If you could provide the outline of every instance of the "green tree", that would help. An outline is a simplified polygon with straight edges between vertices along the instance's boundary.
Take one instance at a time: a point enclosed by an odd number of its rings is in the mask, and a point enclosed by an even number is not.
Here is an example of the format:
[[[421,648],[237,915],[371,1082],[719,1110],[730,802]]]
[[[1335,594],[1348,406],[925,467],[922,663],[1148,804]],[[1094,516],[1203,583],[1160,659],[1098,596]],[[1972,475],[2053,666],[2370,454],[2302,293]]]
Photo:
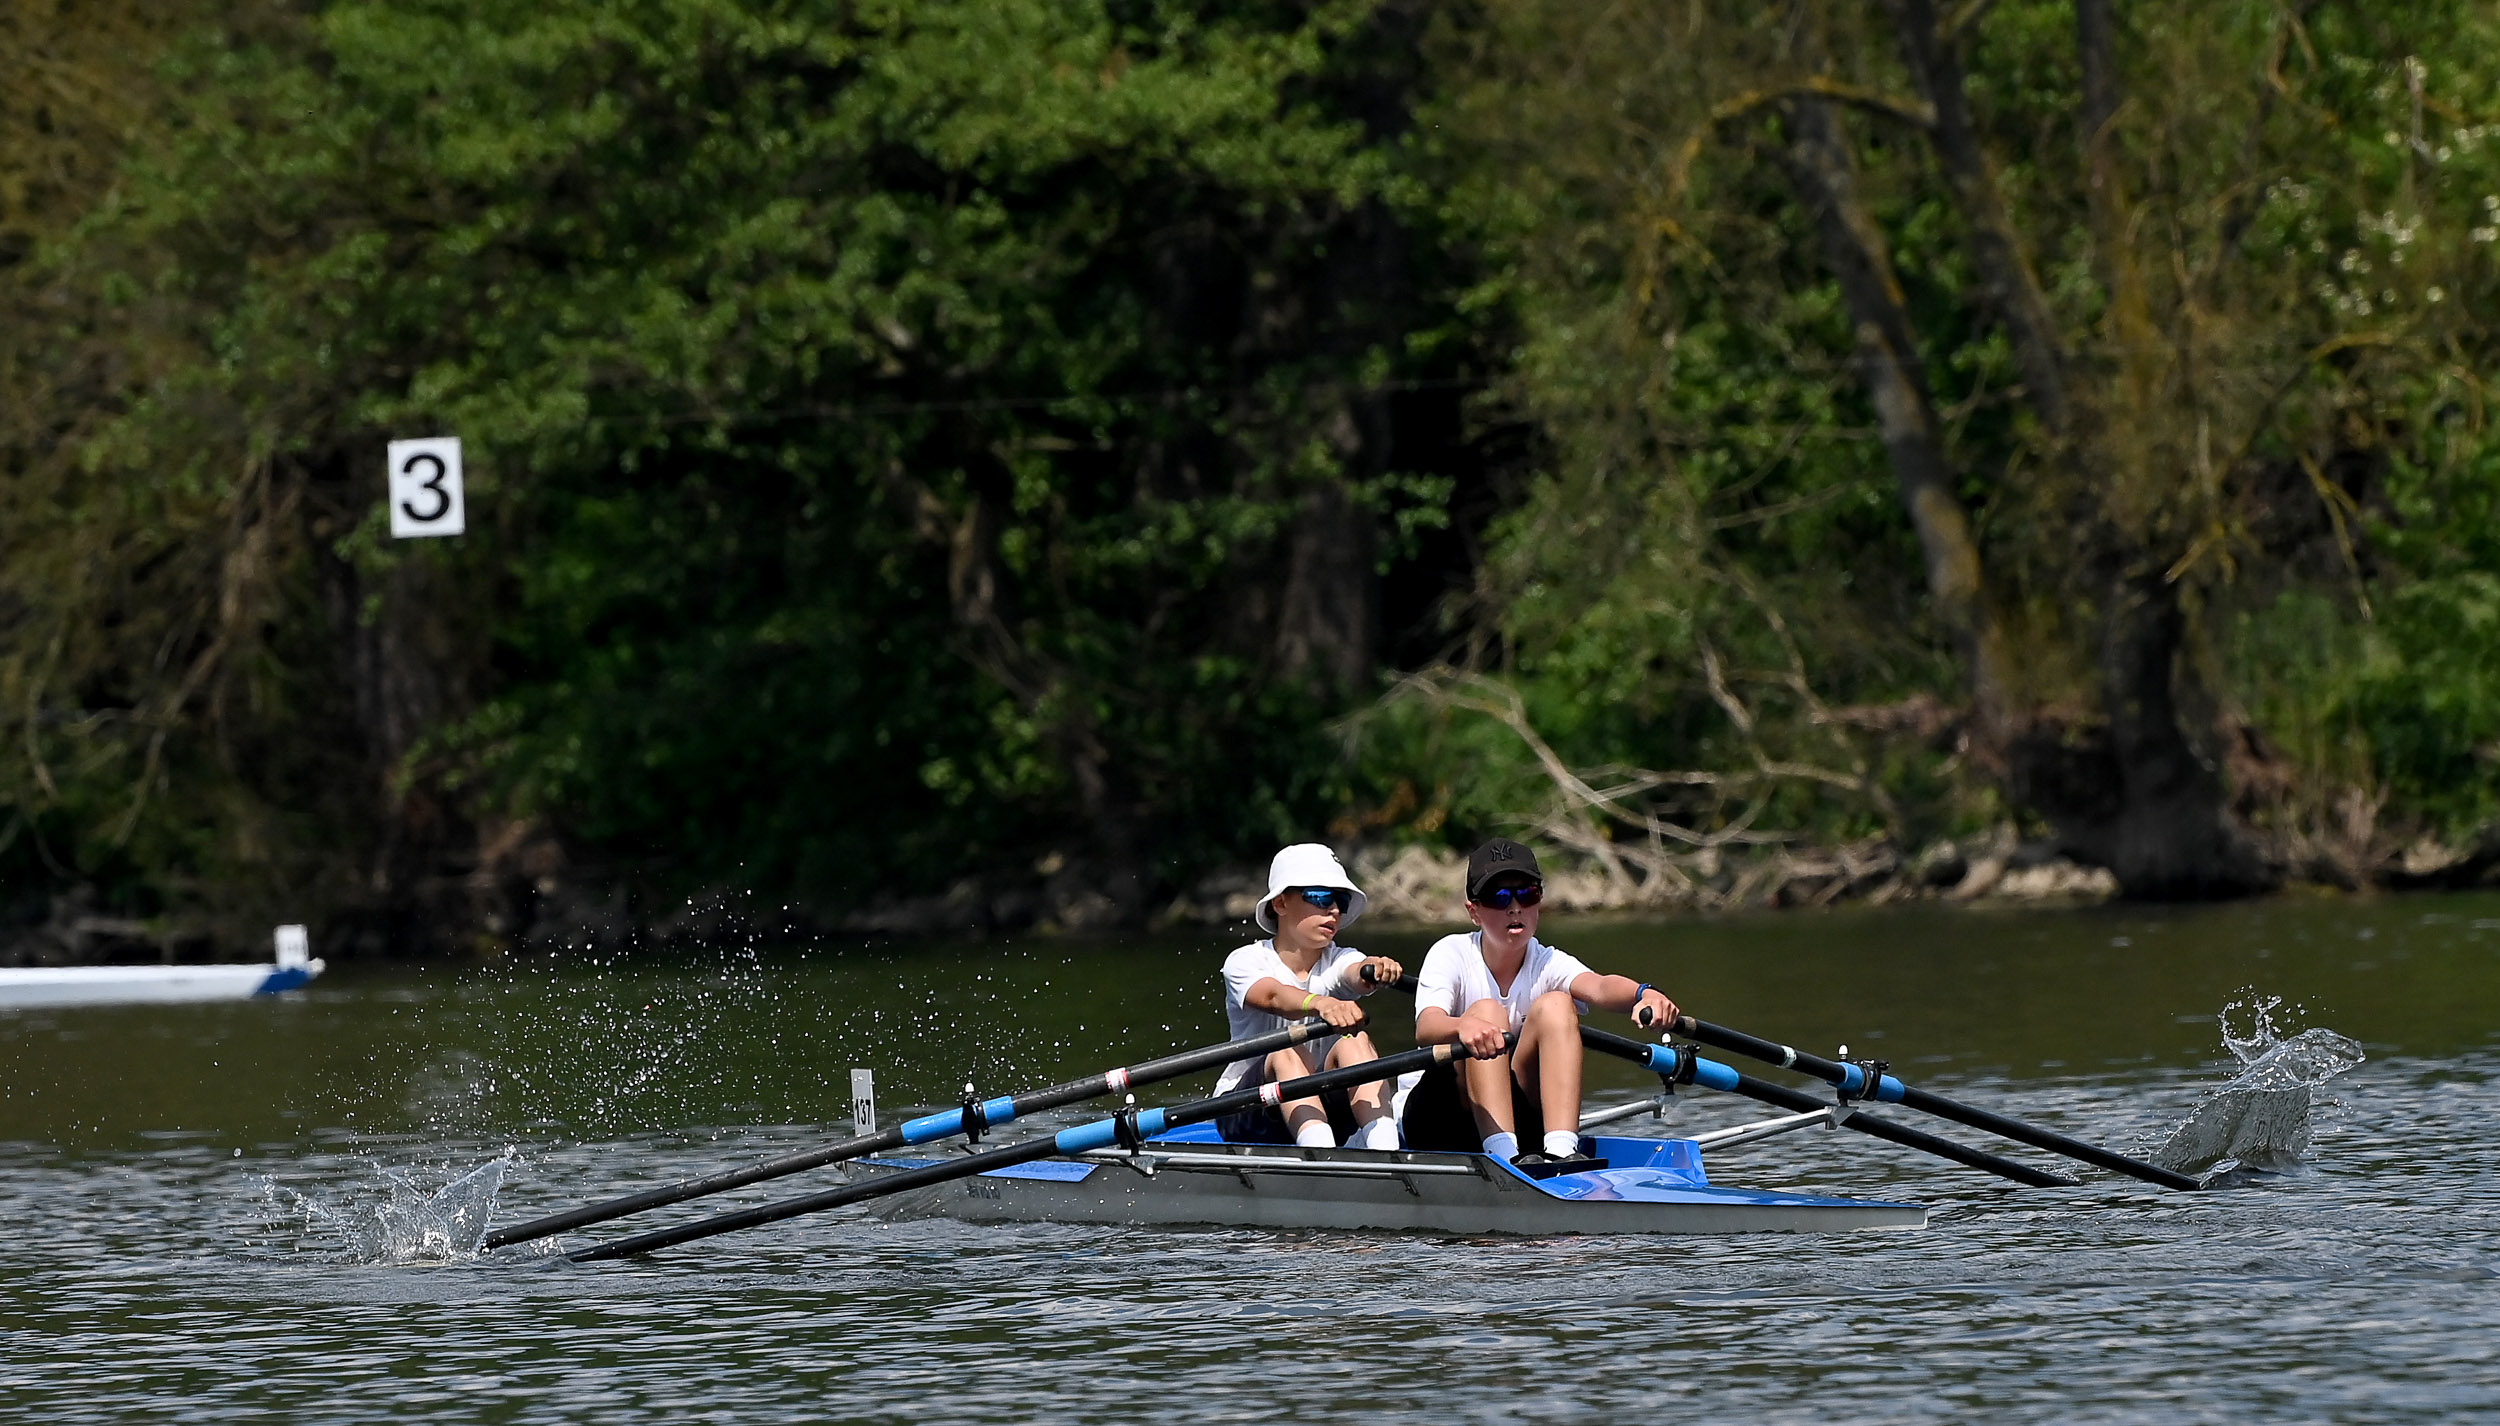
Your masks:
[[[1438,508],[1448,400],[1467,356],[1439,243],[1394,162],[1413,70],[1400,16],[1363,4],[1007,3],[848,5],[687,0],[512,6],[335,3],[272,33],[201,33],[165,69],[170,136],[132,151],[119,184],[30,279],[62,315],[23,360],[88,363],[44,400],[86,424],[10,446],[4,689],[16,763],[0,802],[63,819],[80,866],[127,855],[162,885],[360,909],[378,936],[409,935],[412,913],[488,902],[537,827],[617,870],[833,899],[932,889],[967,868],[1040,861],[1060,869],[1059,918],[1135,915],[1154,886],[1203,862],[1301,829],[1339,776],[1318,726],[1370,683],[1382,636],[1376,585]],[[466,440],[472,533],[457,544],[398,548],[382,537],[377,461],[387,437],[444,431]]]
[[[1532,331],[1512,396],[1549,434],[1555,459],[1486,569],[1525,706],[1579,762],[1754,767],[1740,795],[1697,772],[1651,804],[1704,830],[1764,816],[1767,797],[1827,833],[1881,821],[1896,837],[2014,809],[2142,895],[2213,893],[2321,871],[2335,806],[2414,779],[2432,744],[2450,775],[2484,719],[2477,682],[2403,647],[2416,604],[2485,628],[2454,506],[2407,492],[2475,486],[2486,467],[2478,390],[2490,361],[2491,17],[2475,6],[2209,6],[2190,14],[2091,0],[1961,6],[1561,5],[1503,0],[1449,31],[1452,145],[1511,216],[1505,297]],[[1942,762],[1899,735],[1936,736],[1935,696],[1959,705],[1960,751]],[[2487,762],[2468,801],[2489,807]]]

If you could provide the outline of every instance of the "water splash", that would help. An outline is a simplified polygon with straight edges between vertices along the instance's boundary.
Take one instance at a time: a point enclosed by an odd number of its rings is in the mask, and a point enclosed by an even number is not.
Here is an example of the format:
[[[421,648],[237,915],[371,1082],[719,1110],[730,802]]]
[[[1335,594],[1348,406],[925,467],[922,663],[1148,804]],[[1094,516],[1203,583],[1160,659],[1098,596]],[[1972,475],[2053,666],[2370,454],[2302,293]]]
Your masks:
[[[493,1036],[482,1053],[457,1062],[450,1055],[426,1084],[426,1109],[446,1112],[428,1126],[440,1131],[497,1132],[517,1119],[592,1138],[702,1121],[738,1104],[741,1117],[808,1114],[817,1106],[794,1109],[768,1103],[760,1081],[787,1031],[773,965],[765,960],[753,929],[736,938],[690,946],[658,959],[594,958],[559,966],[542,958],[523,958],[491,969],[486,981],[498,994]],[[549,997],[546,982],[558,975],[564,993]]]
[[[2152,1155],[2152,1161],[2180,1172],[2205,1175],[2209,1182],[2227,1175],[2284,1172],[2301,1165],[2310,1145],[2321,1086],[2365,1059],[2360,1043],[2329,1030],[2314,1027],[2285,1037],[2274,1019],[2283,1004],[2278,997],[2251,997],[2226,1004],[2219,1018],[2223,1044],[2241,1066],[2233,1079],[2211,1092]],[[2245,1017],[2246,1032],[2235,1030],[2235,1019]]]
[[[302,1248],[330,1251],[356,1262],[378,1265],[460,1262],[479,1256],[498,1192],[516,1158],[510,1150],[431,1187],[417,1170],[387,1166],[376,1170],[378,1195],[361,1195],[332,1204],[268,1181],[267,1194],[274,1208],[301,1221]]]

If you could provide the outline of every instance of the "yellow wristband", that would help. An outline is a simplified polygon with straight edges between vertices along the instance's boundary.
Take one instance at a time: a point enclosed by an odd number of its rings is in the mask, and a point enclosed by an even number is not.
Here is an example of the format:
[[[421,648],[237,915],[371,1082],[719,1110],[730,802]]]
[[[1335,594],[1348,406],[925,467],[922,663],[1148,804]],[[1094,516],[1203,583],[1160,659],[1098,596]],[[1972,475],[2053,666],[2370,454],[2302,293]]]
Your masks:
[[[1317,997],[1315,992],[1307,993],[1302,1004],[1301,1009],[1306,1012],[1311,1008]]]

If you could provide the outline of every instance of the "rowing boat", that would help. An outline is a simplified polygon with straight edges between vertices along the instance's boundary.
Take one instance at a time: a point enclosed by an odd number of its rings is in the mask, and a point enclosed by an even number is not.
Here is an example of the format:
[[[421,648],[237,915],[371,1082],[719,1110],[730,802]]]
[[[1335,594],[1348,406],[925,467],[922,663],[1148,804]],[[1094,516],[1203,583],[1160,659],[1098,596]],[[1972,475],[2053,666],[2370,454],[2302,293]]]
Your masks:
[[[0,1008],[36,1008],[131,1003],[169,1003],[232,1000],[279,993],[306,985],[324,968],[318,959],[290,967],[267,964],[219,964],[184,966],[103,966],[43,968],[0,968]]]
[[[279,927],[274,962],[189,965],[127,965],[0,968],[0,1009],[233,1000],[281,993],[307,985],[325,969],[324,961],[309,956],[303,926]]]
[[[1926,1209],[1913,1203],[1722,1187],[1709,1183],[1702,1154],[1815,1127],[1848,1128],[2032,1187],[2072,1186],[2076,1180],[1898,1124],[1866,1108],[1891,1104],[1932,1113],[2171,1189],[2200,1190],[2199,1180],[1900,1082],[1883,1061],[1835,1060],[1686,1016],[1675,1027],[1692,1038],[1824,1080],[1832,1100],[1758,1080],[1676,1043],[1648,1044],[1582,1025],[1582,1044],[1658,1074],[1657,1096],[1581,1116],[1578,1152],[1597,1166],[1567,1173],[1549,1160],[1540,1176],[1484,1154],[1341,1149],[1227,1142],[1216,1128],[1225,1116],[1422,1074],[1475,1056],[1463,1043],[1432,1045],[1165,1107],[1126,1106],[1113,1116],[951,1158],[886,1158],[896,1149],[962,1136],[976,1144],[988,1129],[1035,1113],[1343,1032],[1314,1017],[1252,1041],[1228,1041],[1024,1094],[982,1100],[967,1083],[961,1106],[876,1129],[872,1072],[853,1070],[854,1136],[833,1144],[544,1216],[486,1236],[489,1248],[537,1240],[586,1225],[831,1164],[850,1163],[868,1171],[839,1186],[580,1247],[564,1255],[575,1263],[621,1260],[877,1199],[886,1218],[949,1217],[968,1221],[1400,1231],[1469,1235],[1718,1234],[1924,1228]],[[1786,1114],[1676,1139],[1589,1134],[1594,1128],[1647,1114],[1663,1117],[1681,1086],[1697,1086],[1789,1110]]]
[[[1018,1164],[896,1195],[884,1212],[891,1219],[946,1217],[965,1221],[1366,1230],[1472,1235],[1815,1233],[1924,1227],[1927,1211],[1917,1204],[1711,1185],[1695,1139],[1589,1136],[1582,1146],[1606,1167],[1537,1180],[1487,1154],[1337,1149],[1227,1142],[1207,1123],[1146,1139],[1136,1147]],[[865,1168],[891,1171],[922,1167],[940,1160],[883,1158],[862,1161]]]

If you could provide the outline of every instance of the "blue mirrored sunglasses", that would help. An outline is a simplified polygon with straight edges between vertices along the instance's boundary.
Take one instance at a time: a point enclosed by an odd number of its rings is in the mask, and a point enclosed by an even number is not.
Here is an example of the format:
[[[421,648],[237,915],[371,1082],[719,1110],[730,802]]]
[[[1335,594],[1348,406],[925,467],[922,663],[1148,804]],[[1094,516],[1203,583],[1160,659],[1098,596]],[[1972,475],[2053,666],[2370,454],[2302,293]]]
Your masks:
[[[1304,902],[1317,909],[1324,911],[1333,910],[1344,912],[1351,909],[1352,893],[1338,888],[1313,887],[1300,889],[1298,894]]]
[[[1524,908],[1537,906],[1542,900],[1542,889],[1538,885],[1522,888],[1501,888],[1483,893],[1476,899],[1476,904],[1503,911],[1511,910],[1514,906]]]

